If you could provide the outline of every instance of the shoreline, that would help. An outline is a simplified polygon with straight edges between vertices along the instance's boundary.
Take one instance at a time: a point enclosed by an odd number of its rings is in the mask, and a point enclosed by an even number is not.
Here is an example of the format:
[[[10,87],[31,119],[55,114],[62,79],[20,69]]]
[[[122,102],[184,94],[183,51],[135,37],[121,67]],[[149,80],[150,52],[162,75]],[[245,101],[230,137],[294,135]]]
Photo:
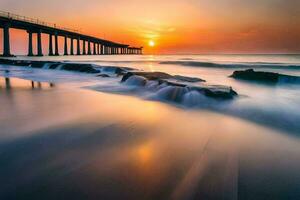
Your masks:
[[[277,110],[257,107],[251,107],[252,99],[243,93],[236,94],[234,88],[221,86],[214,86],[211,88],[209,83],[203,82],[203,79],[184,76],[171,75],[166,73],[156,72],[146,72],[127,67],[111,66],[101,66],[101,65],[64,62],[50,62],[50,66],[47,60],[42,62],[28,61],[12,61],[20,63],[17,65],[27,65],[24,69],[24,73],[20,73],[18,70],[7,73],[3,72],[2,75],[10,77],[17,73],[19,78],[28,79],[39,81],[62,82],[66,83],[75,81],[78,86],[87,89],[91,89],[100,92],[133,96],[146,100],[157,101],[181,107],[188,110],[206,110],[251,121],[255,123],[282,131],[292,135],[297,135],[300,128],[299,124],[293,122],[299,117],[296,112],[292,113],[288,110],[284,111],[279,116]],[[68,66],[67,71],[63,70],[48,70],[52,65],[56,68],[62,69],[64,65]],[[83,72],[77,72],[78,66],[83,66]],[[26,75],[26,70],[29,70],[30,76]],[[38,63],[33,67],[29,66],[33,63]],[[242,105],[239,102],[247,102]],[[261,87],[271,87],[262,85]]]
[[[32,90],[30,81],[19,80],[11,78],[11,90],[1,92],[1,105],[5,108],[1,113],[2,134],[0,138],[0,174],[6,181],[0,183],[0,197],[5,199],[10,198],[20,199],[29,194],[31,199],[61,199],[62,194],[65,198],[73,199],[91,198],[116,199],[120,198],[137,199],[169,199],[173,197],[181,197],[196,191],[196,196],[203,194],[211,198],[229,198],[236,195],[239,199],[245,196],[250,198],[267,197],[275,195],[281,197],[288,195],[293,198],[299,195],[297,179],[293,178],[299,176],[300,156],[299,140],[271,129],[262,127],[238,118],[202,110],[195,111],[180,109],[167,104],[116,94],[103,93],[71,87],[63,87],[63,83],[51,88],[43,87]],[[211,182],[215,183],[212,192],[206,185]],[[23,88],[24,84],[29,87]],[[259,178],[260,182],[255,181]]]

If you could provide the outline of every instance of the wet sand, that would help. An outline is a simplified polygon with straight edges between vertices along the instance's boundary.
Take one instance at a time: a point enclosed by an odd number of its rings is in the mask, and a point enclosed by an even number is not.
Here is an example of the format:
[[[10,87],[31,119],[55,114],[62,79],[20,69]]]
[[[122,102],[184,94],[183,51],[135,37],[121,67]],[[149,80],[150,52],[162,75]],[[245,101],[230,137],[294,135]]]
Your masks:
[[[6,81],[2,77],[0,99],[1,110],[0,123],[1,130],[0,141],[0,199],[298,199],[300,195],[299,189],[300,181],[300,143],[297,138],[240,119],[202,110],[192,111],[157,102],[146,101],[133,97],[101,93],[69,86],[64,84],[34,83],[36,87],[32,87],[32,81],[17,79],[9,79],[9,88]]]

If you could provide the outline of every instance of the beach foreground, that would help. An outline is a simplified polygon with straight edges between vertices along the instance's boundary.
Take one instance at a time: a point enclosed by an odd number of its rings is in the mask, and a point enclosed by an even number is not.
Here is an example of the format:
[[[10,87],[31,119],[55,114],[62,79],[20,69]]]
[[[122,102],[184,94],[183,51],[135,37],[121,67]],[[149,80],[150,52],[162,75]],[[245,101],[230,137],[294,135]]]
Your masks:
[[[241,119],[203,110],[186,110],[163,103],[143,100],[135,97],[97,92],[66,84],[38,83],[11,77],[7,88],[7,79],[2,77],[0,99],[1,106],[0,167],[0,199],[204,199],[298,199],[300,195],[298,188],[300,183],[300,141],[292,136]]]

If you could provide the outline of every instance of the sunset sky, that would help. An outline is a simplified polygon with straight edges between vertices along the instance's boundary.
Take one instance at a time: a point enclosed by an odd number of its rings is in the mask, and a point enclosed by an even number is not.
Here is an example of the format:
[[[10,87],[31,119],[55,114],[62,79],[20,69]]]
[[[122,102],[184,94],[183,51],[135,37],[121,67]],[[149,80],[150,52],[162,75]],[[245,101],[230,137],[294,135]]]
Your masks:
[[[145,46],[145,53],[166,53],[170,54],[183,53],[295,53],[300,52],[300,1],[294,0],[181,0],[155,0],[149,1],[137,0],[21,0],[0,0],[0,6],[1,10],[31,17],[35,17],[48,22],[53,22],[67,27],[79,29],[85,33],[111,40],[129,44],[135,46]],[[13,51],[21,52],[26,50],[26,42],[25,31],[12,31],[13,42],[12,47]],[[151,48],[148,41],[152,41],[156,44]]]

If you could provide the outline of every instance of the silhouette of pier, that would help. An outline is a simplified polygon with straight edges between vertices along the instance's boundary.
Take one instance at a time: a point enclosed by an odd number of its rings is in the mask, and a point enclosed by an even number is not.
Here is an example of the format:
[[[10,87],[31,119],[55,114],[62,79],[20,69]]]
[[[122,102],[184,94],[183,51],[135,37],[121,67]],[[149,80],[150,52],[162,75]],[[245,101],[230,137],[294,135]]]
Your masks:
[[[80,31],[62,27],[57,25],[41,21],[40,20],[14,14],[7,12],[0,11],[0,26],[3,30],[3,56],[8,57],[12,56],[10,48],[10,28],[21,29],[27,31],[28,37],[28,56],[34,56],[33,51],[33,34],[36,34],[37,38],[37,56],[43,56],[42,43],[42,38],[41,34],[49,34],[49,56],[59,56],[58,38],[59,36],[64,38],[64,55],[105,55],[128,54],[142,54],[142,47],[132,47],[129,45],[115,42],[87,35],[80,33]],[[77,45],[77,50],[78,51],[74,52],[74,46]],[[54,42],[54,49],[53,46],[53,40]],[[68,44],[70,44],[70,49],[68,45]]]

